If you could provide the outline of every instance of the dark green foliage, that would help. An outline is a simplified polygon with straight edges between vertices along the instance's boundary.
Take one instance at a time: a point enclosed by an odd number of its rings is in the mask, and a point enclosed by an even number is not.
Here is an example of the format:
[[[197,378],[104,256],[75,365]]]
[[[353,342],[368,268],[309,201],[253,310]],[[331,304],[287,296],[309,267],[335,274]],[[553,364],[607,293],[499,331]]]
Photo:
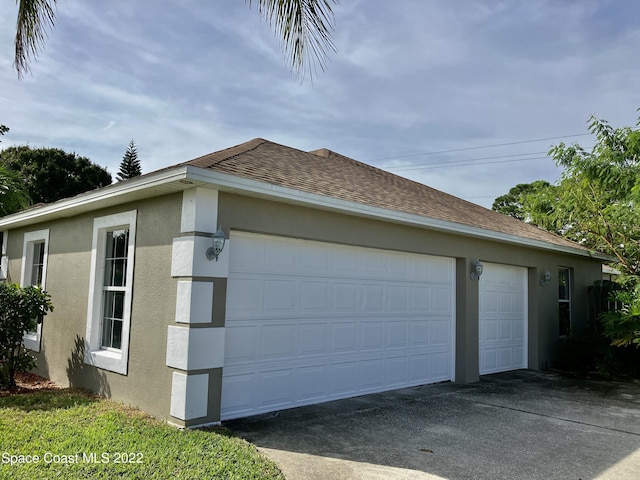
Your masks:
[[[550,212],[553,210],[554,201],[556,194],[556,187],[543,180],[538,180],[528,184],[519,184],[510,189],[508,193],[496,198],[492,206],[492,210],[502,213],[517,219],[535,224],[533,212],[534,208],[541,211]],[[536,215],[536,221],[540,221],[540,215]]]
[[[93,163],[87,158],[55,148],[41,148],[33,149],[27,146],[13,146],[0,152],[0,164],[10,168],[17,172],[23,179],[32,202],[37,203],[50,203],[60,199],[74,196],[81,193],[111,184],[111,176],[106,169]]]
[[[577,144],[569,146],[561,143],[550,150],[549,154],[564,171],[558,185],[547,185],[539,181],[526,185],[516,185],[508,194],[498,198],[494,204],[494,209],[531,223],[580,243],[591,249],[607,254],[616,259],[615,266],[625,274],[640,275],[640,130],[627,127],[613,129],[606,121],[591,116],[588,129],[596,136],[595,146],[589,151]]]
[[[15,385],[15,373],[21,371],[28,371],[35,367],[35,358],[23,348],[23,337],[26,332],[34,331],[45,315],[53,309],[50,299],[50,295],[36,286],[19,287],[18,285],[1,283],[0,288],[0,388],[8,388]]]
[[[31,202],[26,186],[21,176],[11,169],[0,165],[0,217],[13,213],[28,207]]]
[[[624,277],[625,283],[619,290],[612,293],[611,300],[615,302],[617,308],[601,313],[599,317],[602,325],[603,333],[609,340],[612,346],[623,347],[628,347],[633,346],[640,349],[640,282],[637,278],[633,278]]]
[[[128,179],[138,176],[142,174],[140,162],[137,157],[137,151],[135,141],[131,140],[120,164],[120,169],[116,177],[118,181],[122,181]]]
[[[9,131],[9,128],[4,125],[0,124],[0,137]]]

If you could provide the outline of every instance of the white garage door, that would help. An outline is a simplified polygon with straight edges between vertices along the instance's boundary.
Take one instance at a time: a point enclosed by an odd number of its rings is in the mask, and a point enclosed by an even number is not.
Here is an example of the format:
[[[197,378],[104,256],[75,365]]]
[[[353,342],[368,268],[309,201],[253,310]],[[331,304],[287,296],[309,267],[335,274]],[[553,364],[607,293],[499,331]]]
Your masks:
[[[481,375],[519,369],[527,368],[527,268],[496,264],[484,264],[484,270],[479,282],[480,299],[479,332],[479,366]]]
[[[230,268],[227,294],[225,359],[222,386],[222,419],[229,419],[341,398],[453,379],[454,345],[454,260],[450,259],[251,234],[232,232],[230,239]]]

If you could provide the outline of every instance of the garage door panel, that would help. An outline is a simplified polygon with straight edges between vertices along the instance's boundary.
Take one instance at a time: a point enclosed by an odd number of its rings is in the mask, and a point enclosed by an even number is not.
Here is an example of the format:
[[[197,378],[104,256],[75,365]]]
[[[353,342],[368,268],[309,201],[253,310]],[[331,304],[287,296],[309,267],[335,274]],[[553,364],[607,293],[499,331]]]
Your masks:
[[[453,306],[451,300],[453,293],[452,287],[430,287],[430,313],[437,314],[452,314]]]
[[[235,347],[225,353],[225,362],[236,364],[247,362],[256,362],[259,358],[258,352],[260,333],[260,327],[251,325],[246,326],[230,326],[225,329],[226,343]]]
[[[333,312],[338,313],[357,313],[358,311],[360,294],[360,286],[357,284],[342,282],[340,283],[336,283],[332,285],[333,299]]]
[[[430,337],[432,346],[447,346],[451,344],[451,323],[448,319],[444,318],[436,318],[431,320],[431,332]]]
[[[361,324],[361,351],[374,350],[382,350],[384,347],[384,322],[367,322]]]
[[[452,379],[453,366],[454,294],[453,284],[455,260],[427,256],[232,232],[227,301],[225,360],[223,371],[222,419],[227,419],[340,398]],[[260,255],[271,255],[275,244],[279,245],[274,259],[259,259]]]
[[[329,341],[327,340],[330,330],[330,326],[325,323],[313,323],[309,324],[301,324],[299,327],[299,354],[301,357],[310,356],[326,355],[328,352],[328,347]]]
[[[428,354],[424,354],[420,355],[412,355],[409,359],[409,377],[410,381],[415,382],[428,382],[430,377],[429,356]]]
[[[263,326],[260,330],[261,334],[260,343],[260,353],[261,359],[267,360],[272,359],[292,359],[297,346],[297,326],[292,324],[276,325],[272,324]]]
[[[368,284],[362,286],[362,298],[363,312],[370,313],[384,313],[384,289],[382,285],[376,285]]]
[[[319,366],[299,367],[297,378],[298,392],[297,398],[299,402],[308,402],[324,399],[327,395],[326,387],[328,378],[327,371],[327,367],[323,365]]]
[[[480,310],[479,323],[479,360],[480,374],[487,374],[523,368],[527,367],[527,350],[526,346],[527,338],[527,268],[495,264],[485,264],[483,274],[479,281]]]
[[[341,363],[331,365],[329,369],[330,373],[330,383],[331,385],[330,396],[342,396],[356,392],[356,361],[349,362]]]
[[[433,353],[430,357],[430,378],[434,381],[440,381],[445,380],[451,378],[452,374],[451,370],[450,353],[447,351],[440,353]]]
[[[260,406],[265,407],[286,406],[292,397],[295,377],[293,373],[293,369],[289,368],[287,369],[265,372],[260,375]]]
[[[414,347],[428,346],[430,343],[430,337],[429,333],[430,327],[430,321],[426,320],[418,319],[410,322],[410,334],[409,341],[411,346]]]
[[[406,349],[407,345],[408,337],[407,339],[408,328],[407,321],[392,322],[387,322],[387,333],[385,345],[387,349]]]
[[[354,323],[335,323],[331,325],[332,330],[331,345],[332,347],[330,351],[340,353],[353,353],[357,352],[357,325]]]
[[[400,357],[392,357],[387,359],[386,365],[387,385],[392,388],[397,387],[401,387],[407,385],[408,373],[408,359],[405,355]]]
[[[387,311],[392,312],[408,312],[408,287],[406,286],[391,285],[387,287]]]

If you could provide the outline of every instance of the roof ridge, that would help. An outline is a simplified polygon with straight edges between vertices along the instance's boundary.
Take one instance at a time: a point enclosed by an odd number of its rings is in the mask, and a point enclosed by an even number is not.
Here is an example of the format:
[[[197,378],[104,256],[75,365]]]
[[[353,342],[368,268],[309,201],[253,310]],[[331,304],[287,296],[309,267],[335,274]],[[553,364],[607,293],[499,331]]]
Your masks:
[[[199,164],[205,162],[211,166],[218,165],[225,161],[236,157],[244,153],[250,152],[265,143],[270,143],[269,141],[259,137],[253,139],[243,143],[217,151],[203,155],[176,165],[177,166],[189,165],[200,166]]]

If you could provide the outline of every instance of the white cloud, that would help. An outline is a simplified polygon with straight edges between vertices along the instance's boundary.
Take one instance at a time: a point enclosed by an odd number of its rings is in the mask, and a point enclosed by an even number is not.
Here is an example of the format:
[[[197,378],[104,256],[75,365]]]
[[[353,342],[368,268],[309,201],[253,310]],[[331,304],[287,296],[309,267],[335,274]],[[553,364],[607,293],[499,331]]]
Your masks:
[[[267,23],[242,0],[195,1],[179,0],[161,8],[143,1],[111,0],[107,6],[76,0],[58,3],[58,21],[29,76],[20,82],[11,66],[16,6],[10,3],[0,21],[0,122],[11,127],[1,146],[22,143],[71,149],[116,171],[129,139],[135,138],[145,171],[163,167],[260,136],[301,149],[327,148],[375,165],[390,165],[389,157],[512,142],[586,132],[587,118],[592,112],[616,125],[635,125],[640,98],[637,86],[640,67],[634,60],[640,37],[636,9],[628,3],[600,0],[577,2],[520,2],[485,0],[435,1],[430,2],[369,0],[342,2],[336,9],[335,53],[326,71],[303,85],[291,75],[279,45]],[[417,180],[485,205],[517,183],[557,179],[558,171],[551,160],[537,160],[435,168],[402,172]],[[461,151],[439,156],[411,157],[401,162],[449,161],[547,150],[553,141],[500,147],[490,151]],[[567,139],[586,142],[588,136]]]

